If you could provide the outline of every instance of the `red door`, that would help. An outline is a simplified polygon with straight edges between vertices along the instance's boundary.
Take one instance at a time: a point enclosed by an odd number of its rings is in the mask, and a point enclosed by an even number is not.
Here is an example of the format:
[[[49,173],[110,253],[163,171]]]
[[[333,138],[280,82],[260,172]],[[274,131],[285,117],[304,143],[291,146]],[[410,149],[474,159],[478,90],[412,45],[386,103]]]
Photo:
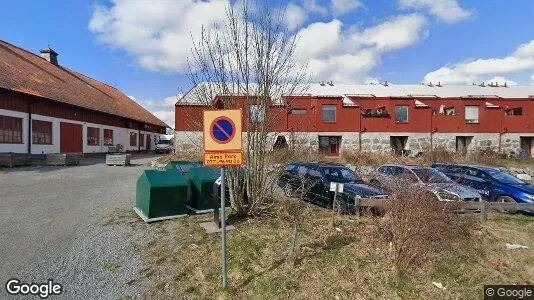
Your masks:
[[[60,153],[82,153],[83,151],[82,125],[62,122],[60,124]]]
[[[340,138],[341,137],[330,137],[329,142],[329,147],[328,156],[339,156]]]

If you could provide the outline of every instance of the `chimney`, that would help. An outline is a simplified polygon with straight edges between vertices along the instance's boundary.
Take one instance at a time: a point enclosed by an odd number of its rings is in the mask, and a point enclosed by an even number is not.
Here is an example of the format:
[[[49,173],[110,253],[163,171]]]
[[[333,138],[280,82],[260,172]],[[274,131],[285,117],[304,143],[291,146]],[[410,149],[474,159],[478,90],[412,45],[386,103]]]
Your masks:
[[[51,49],[49,45],[48,47],[40,50],[41,56],[41,57],[45,59],[49,62],[57,66],[58,64],[57,56],[60,55],[52,49]]]

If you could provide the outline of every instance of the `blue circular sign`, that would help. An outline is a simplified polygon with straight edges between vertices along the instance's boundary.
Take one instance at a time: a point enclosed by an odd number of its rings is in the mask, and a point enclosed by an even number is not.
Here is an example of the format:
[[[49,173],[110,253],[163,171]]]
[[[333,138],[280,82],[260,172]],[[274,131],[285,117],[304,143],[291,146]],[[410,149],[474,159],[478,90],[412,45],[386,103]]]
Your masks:
[[[210,130],[212,138],[217,142],[223,144],[230,142],[234,136],[236,131],[234,123],[229,118],[225,117],[219,117],[214,120],[211,125]]]

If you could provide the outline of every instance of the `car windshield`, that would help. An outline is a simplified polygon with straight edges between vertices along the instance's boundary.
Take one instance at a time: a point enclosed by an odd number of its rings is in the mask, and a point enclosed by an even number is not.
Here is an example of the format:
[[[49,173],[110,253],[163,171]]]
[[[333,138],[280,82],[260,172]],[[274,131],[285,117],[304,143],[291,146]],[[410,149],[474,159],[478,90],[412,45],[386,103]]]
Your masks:
[[[507,184],[522,185],[527,184],[514,176],[506,172],[499,170],[485,170],[492,178],[502,183]]]
[[[419,169],[412,169],[412,170],[419,178],[422,182],[427,183],[448,183],[452,182],[446,175],[439,171],[434,169],[428,168],[424,168]]]
[[[158,144],[170,144],[170,140],[160,140],[159,139]]]
[[[341,167],[324,167],[323,170],[326,180],[332,182],[344,183],[355,182],[361,182],[362,180],[360,176],[351,170],[347,168]]]

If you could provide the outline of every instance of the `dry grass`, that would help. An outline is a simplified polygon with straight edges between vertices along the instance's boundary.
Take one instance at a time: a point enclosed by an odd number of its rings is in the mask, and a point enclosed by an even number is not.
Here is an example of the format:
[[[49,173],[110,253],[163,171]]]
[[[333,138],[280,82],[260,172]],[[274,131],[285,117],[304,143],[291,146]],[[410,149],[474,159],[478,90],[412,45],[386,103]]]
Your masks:
[[[173,161],[193,161],[197,162],[203,160],[202,153],[201,151],[197,151],[195,152],[180,152],[172,154],[165,155],[158,158],[157,161],[158,163],[162,163],[164,164]]]
[[[356,151],[344,151],[342,156],[338,157],[328,157],[316,151],[313,151],[300,149],[292,151],[284,150],[273,151],[269,160],[273,163],[285,164],[294,161],[312,162],[323,161],[327,161],[337,163],[348,163],[359,166],[371,166],[376,167],[385,164],[398,164],[429,165],[433,163],[452,163],[471,164],[486,165],[500,167],[534,167],[534,158],[523,159],[511,158],[504,158],[497,153],[489,151],[483,152],[475,152],[464,155],[446,150],[442,148],[436,148],[431,151],[425,152],[421,157],[404,157],[374,152]],[[194,161],[202,161],[202,152],[183,152],[159,157],[157,162],[164,163],[177,160]]]
[[[260,218],[232,223],[237,229],[228,232],[228,253],[229,289],[225,291],[220,290],[220,238],[218,234],[208,235],[197,224],[210,219],[209,215],[149,224],[124,219],[125,224],[135,231],[140,231],[154,240],[141,248],[139,252],[144,266],[133,283],[149,288],[142,293],[144,298],[153,299],[286,299],[414,299],[471,299],[481,297],[483,283],[534,284],[534,251],[534,219],[526,216],[494,214],[459,245],[451,245],[456,251],[446,251],[434,254],[407,277],[397,277],[389,245],[379,239],[375,217],[341,216],[337,218],[337,230],[332,230],[330,222],[330,211],[315,207],[308,209],[308,223],[302,227],[298,254],[295,264],[289,259],[293,230],[291,223],[283,218]],[[504,243],[516,243],[531,247],[526,250],[507,251]],[[441,290],[431,285],[432,280],[441,282],[447,290]]]
[[[372,152],[348,151],[344,152],[342,156],[338,158],[338,162],[343,163],[349,163],[357,165],[373,166],[376,167],[385,164],[401,164],[424,165],[429,165],[433,163],[452,163],[467,164],[484,165],[500,167],[534,167],[534,158],[525,159],[523,160],[512,158],[504,158],[496,153],[492,152],[475,152],[463,155],[440,148],[429,151],[418,157],[410,157],[394,156],[386,154]]]

